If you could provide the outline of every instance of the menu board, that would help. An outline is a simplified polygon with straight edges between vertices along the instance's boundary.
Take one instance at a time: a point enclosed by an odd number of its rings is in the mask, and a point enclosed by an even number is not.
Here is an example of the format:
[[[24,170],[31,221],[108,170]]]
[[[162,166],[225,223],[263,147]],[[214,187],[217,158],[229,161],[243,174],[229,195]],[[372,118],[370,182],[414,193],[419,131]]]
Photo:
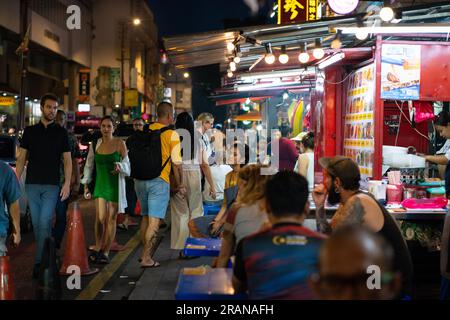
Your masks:
[[[351,74],[348,79],[347,86],[347,93],[345,109],[344,146],[344,156],[350,157],[359,165],[361,174],[362,182],[366,181],[373,176],[374,156],[374,89],[375,85],[374,74],[374,63],[359,69]]]

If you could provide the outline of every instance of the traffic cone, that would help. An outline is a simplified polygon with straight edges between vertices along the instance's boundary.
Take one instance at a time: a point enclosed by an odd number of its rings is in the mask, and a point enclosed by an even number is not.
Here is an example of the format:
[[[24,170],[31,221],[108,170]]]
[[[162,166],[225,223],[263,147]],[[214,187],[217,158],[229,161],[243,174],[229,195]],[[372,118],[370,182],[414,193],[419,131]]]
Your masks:
[[[63,263],[60,270],[60,274],[64,275],[68,275],[68,268],[72,266],[78,266],[80,269],[81,275],[90,275],[98,272],[98,268],[90,268],[87,256],[86,245],[82,220],[81,213],[78,208],[78,202],[74,202],[72,211],[69,212],[68,223],[67,238]]]
[[[0,300],[14,300],[14,286],[12,274],[10,272],[10,260],[9,256],[3,256],[5,257],[0,257]]]
[[[57,263],[56,258],[56,253],[54,241],[52,238],[46,238],[43,250],[39,273],[38,282],[38,286],[36,296],[37,300],[60,300],[62,296],[61,281],[59,276]]]

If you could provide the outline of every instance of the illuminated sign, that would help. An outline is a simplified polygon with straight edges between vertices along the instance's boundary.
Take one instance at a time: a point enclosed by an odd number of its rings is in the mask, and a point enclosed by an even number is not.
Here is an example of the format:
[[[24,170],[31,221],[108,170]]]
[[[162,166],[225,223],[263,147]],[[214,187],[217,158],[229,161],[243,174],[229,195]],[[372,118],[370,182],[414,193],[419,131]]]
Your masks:
[[[90,112],[90,105],[88,104],[78,104],[78,112]]]
[[[318,12],[319,0],[278,0],[278,24],[300,23],[301,22],[317,20],[318,18]]]
[[[129,90],[125,90],[125,107],[134,107],[139,106],[139,94],[137,90],[131,89],[127,89]]]
[[[359,0],[327,0],[328,4],[332,11],[333,11],[338,14],[344,15],[350,13],[355,10],[358,4],[359,4]]]
[[[0,106],[10,106],[15,105],[15,101],[14,97],[0,97]]]

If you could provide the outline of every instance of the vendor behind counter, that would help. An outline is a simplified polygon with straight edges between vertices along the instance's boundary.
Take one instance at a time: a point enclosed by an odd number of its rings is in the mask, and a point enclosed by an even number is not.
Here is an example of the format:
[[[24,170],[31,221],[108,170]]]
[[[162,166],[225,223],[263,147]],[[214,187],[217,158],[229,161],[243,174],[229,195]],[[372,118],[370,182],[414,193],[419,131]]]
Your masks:
[[[445,165],[445,182],[446,196],[449,197],[450,195],[450,144],[448,139],[450,139],[450,115],[444,111],[439,114],[434,123],[436,130],[439,134],[441,136],[447,139],[446,143],[441,150],[438,151],[436,155],[429,155],[425,156],[426,161],[440,165]]]

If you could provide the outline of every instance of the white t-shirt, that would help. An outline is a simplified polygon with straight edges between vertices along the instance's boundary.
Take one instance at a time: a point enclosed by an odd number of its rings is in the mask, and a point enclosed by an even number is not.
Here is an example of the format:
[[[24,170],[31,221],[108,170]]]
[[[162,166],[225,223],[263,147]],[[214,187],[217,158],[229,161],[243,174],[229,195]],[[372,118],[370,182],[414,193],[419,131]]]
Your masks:
[[[441,149],[435,153],[438,155],[441,154],[445,154],[448,159],[450,159],[448,155],[447,154],[450,150],[450,139],[447,139],[445,143]]]
[[[216,201],[224,199],[224,191],[226,175],[233,170],[229,165],[214,165],[210,167],[212,178],[214,182],[216,193],[216,199],[213,199],[210,195],[210,186],[207,180],[205,178],[205,182],[203,194],[203,201]]]

